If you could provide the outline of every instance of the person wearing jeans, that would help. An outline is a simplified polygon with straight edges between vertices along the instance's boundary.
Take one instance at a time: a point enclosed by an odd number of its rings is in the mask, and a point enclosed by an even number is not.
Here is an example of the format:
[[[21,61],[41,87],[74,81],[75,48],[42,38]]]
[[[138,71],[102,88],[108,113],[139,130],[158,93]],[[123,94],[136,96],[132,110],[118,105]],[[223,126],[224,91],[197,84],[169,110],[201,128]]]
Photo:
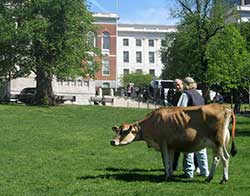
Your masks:
[[[204,105],[204,100],[202,96],[196,91],[197,85],[194,80],[190,77],[186,77],[183,81],[184,86],[184,90],[178,102],[177,106],[185,107],[190,106],[195,106]],[[194,165],[194,153],[184,153],[183,165],[184,177],[189,178],[193,178],[195,168]],[[207,152],[205,148],[201,150],[195,153],[195,154],[197,158],[198,166],[200,170],[200,175],[208,177],[207,176],[209,175],[208,166]]]

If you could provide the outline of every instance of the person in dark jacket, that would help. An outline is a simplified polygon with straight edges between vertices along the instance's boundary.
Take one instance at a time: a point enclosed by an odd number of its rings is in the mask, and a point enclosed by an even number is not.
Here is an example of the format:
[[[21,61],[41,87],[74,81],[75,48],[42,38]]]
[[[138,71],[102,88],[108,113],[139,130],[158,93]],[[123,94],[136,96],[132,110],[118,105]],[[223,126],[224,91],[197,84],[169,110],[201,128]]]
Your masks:
[[[195,106],[204,105],[205,103],[204,99],[203,98],[196,89],[197,88],[197,84],[195,83],[194,79],[190,77],[186,77],[183,81],[184,86],[184,90],[178,102],[177,106],[185,107],[190,106]],[[208,166],[207,153],[206,149],[203,149],[195,153],[196,157],[197,157],[198,165],[200,170],[200,174],[207,177],[209,175]],[[193,178],[194,170],[194,153],[184,153],[183,168],[184,172],[184,176],[188,178]]]

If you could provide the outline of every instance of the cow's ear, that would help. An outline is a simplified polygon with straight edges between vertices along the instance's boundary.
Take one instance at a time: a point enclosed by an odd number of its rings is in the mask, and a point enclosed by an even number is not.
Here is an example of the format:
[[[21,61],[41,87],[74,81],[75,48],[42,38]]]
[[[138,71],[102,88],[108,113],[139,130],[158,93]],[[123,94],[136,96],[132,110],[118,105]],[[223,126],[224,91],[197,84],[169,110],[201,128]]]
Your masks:
[[[112,126],[112,130],[115,132],[118,132],[119,127],[118,126],[114,126],[113,128]]]
[[[135,126],[133,128],[131,125],[131,128],[132,132],[131,130],[132,134],[137,134],[138,131]]]

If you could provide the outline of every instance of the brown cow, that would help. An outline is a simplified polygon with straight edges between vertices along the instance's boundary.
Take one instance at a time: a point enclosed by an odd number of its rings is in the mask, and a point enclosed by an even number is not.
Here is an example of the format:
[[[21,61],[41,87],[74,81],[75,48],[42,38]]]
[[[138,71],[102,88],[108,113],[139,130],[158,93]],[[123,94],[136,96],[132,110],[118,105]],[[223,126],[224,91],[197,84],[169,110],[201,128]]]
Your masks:
[[[128,144],[134,141],[145,141],[148,146],[152,147],[161,152],[164,168],[165,166],[165,174],[166,180],[170,179],[172,174],[172,167],[173,155],[175,151],[184,152],[195,152],[207,147],[211,148],[213,151],[213,163],[206,181],[210,182],[212,179],[216,168],[221,158],[222,160],[224,169],[223,176],[221,183],[225,183],[228,179],[228,167],[230,155],[227,151],[226,147],[230,139],[230,134],[228,128],[231,117],[232,119],[232,140],[231,153],[233,156],[237,153],[234,143],[235,125],[236,123],[234,114],[231,109],[219,104],[209,104],[211,105],[184,107],[180,107],[160,108],[155,110],[150,113],[142,120],[132,124],[124,123],[119,127],[116,126],[112,128],[116,133],[115,139],[111,140],[111,145],[115,146]]]

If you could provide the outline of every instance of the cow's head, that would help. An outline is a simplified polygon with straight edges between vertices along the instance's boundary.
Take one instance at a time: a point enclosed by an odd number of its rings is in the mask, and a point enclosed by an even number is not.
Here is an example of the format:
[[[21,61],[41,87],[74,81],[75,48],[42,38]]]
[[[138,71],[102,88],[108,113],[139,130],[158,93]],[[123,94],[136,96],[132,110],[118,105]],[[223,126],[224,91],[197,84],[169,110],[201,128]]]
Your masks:
[[[136,139],[137,135],[137,134],[139,131],[139,126],[135,124],[130,124],[124,123],[119,127],[116,126],[112,127],[112,130],[116,133],[115,137],[111,140],[111,145],[116,146],[120,145],[124,145],[128,144],[132,142]]]

